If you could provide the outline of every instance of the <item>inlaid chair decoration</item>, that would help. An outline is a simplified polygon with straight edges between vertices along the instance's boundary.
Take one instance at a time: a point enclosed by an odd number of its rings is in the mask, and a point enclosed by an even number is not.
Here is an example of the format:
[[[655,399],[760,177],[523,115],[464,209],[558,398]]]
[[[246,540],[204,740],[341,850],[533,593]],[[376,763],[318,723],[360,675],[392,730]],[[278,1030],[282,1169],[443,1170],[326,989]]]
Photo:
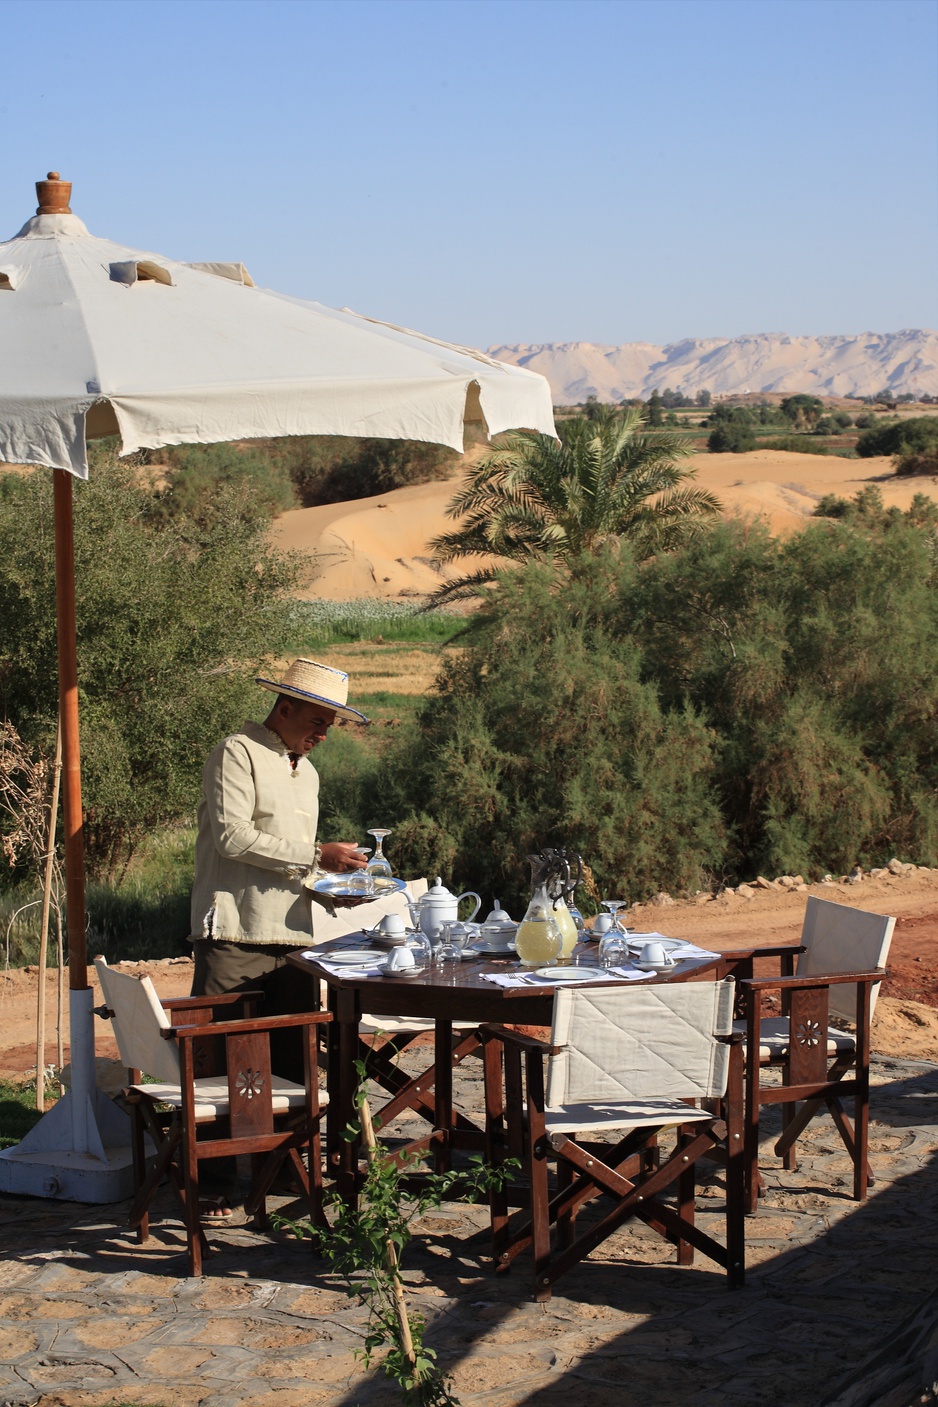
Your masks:
[[[104,999],[104,1012],[112,1021],[121,1059],[130,1073],[125,1096],[131,1111],[135,1186],[129,1222],[143,1244],[149,1237],[149,1203],[165,1176],[180,1202],[185,1227],[190,1275],[199,1276],[208,1246],[199,1218],[199,1166],[204,1159],[251,1154],[253,1177],[245,1207],[257,1226],[266,1225],[266,1198],[281,1167],[290,1174],[314,1224],[324,1226],[319,1118],[327,1097],[318,1082],[318,1028],[332,1018],[326,1013],[204,1021],[205,1014],[243,1000],[245,993],[222,997],[186,998],[162,1004],[150,979],[113,971],[102,956],[94,960]],[[270,1073],[270,1032],[288,1027],[303,1028],[305,1081],[302,1086]],[[222,1072],[200,1074],[220,1047]],[[174,1027],[167,1008],[185,1023]],[[154,1082],[141,1083],[143,1073]]]
[[[736,1027],[745,1033],[746,1210],[755,1212],[760,1191],[759,1154],[760,1108],[767,1104],[781,1104],[783,1129],[774,1149],[787,1170],[797,1170],[796,1142],[811,1120],[823,1109],[829,1110],[854,1164],[853,1197],[862,1202],[871,1183],[868,1153],[870,1027],[896,919],[810,896],[807,902],[795,975],[741,980],[739,984],[743,1018]],[[762,999],[771,992],[781,992],[782,1016],[764,1016]],[[760,1072],[770,1067],[782,1069],[782,1085],[761,1083]],[[842,1100],[854,1099],[853,1122],[847,1117]],[[854,1025],[852,1033],[831,1025],[831,1019]],[[760,957],[759,949],[746,957]]]
[[[734,981],[637,986],[557,989],[550,1045],[500,1026],[483,1025],[488,1160],[496,1165],[509,1157],[519,1157],[526,1188],[504,1187],[489,1194],[496,1271],[507,1271],[517,1256],[530,1248],[534,1257],[534,1299],[549,1300],[556,1280],[634,1216],[676,1245],[678,1264],[691,1264],[695,1248],[724,1268],[732,1287],[744,1281],[744,1236],[741,1037],[733,1032]],[[696,1163],[717,1149],[725,1160],[724,1239],[722,1243],[695,1224]],[[601,1195],[609,1205],[597,1218],[577,1218],[582,1206]],[[657,1145],[660,1135],[674,1133],[674,1148],[667,1156]],[[721,1114],[700,1106],[697,1101],[721,1101]],[[557,1160],[556,1184],[549,1184],[548,1160]],[[520,1200],[524,1209],[510,1218],[508,1208]]]
[[[405,1018],[364,1013],[359,1027],[362,1040],[359,1055],[365,1062],[369,1076],[392,1096],[389,1101],[372,1111],[376,1128],[385,1128],[406,1109],[413,1109],[432,1122],[436,1116],[432,1094],[436,1081],[436,1067],[432,1064],[422,1073],[416,1090],[400,1066],[399,1058],[420,1036],[435,1029],[434,1020],[415,1017]],[[352,908],[339,908],[333,916],[315,907],[313,911],[313,948],[330,940],[374,927],[385,914],[397,913],[409,924],[410,918],[406,894],[395,893]],[[480,1040],[475,1023],[455,1023],[453,1031],[454,1036],[452,1067],[480,1051]],[[428,889],[426,877],[406,881],[410,899],[416,902]],[[456,1126],[466,1131],[474,1129],[473,1123],[457,1110],[454,1115]],[[372,1039],[380,1034],[383,1040],[379,1046]]]

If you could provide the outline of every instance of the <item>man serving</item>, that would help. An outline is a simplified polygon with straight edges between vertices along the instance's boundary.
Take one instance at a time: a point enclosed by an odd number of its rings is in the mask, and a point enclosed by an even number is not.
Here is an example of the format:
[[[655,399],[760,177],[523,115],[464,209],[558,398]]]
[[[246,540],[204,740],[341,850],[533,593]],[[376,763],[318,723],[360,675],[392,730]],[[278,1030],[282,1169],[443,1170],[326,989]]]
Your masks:
[[[203,771],[203,794],[199,808],[191,918],[195,965],[192,995],[217,995],[243,988],[263,989],[266,1014],[291,1012],[297,986],[285,964],[286,954],[309,944],[311,911],[301,881],[313,866],[340,873],[363,868],[367,861],[355,842],[316,843],[320,777],[306,755],[323,740],[337,717],[367,724],[365,716],[347,705],[348,674],[309,660],[296,659],[279,682],[260,677],[255,681],[278,696],[263,724],[250,721],[211,752]]]

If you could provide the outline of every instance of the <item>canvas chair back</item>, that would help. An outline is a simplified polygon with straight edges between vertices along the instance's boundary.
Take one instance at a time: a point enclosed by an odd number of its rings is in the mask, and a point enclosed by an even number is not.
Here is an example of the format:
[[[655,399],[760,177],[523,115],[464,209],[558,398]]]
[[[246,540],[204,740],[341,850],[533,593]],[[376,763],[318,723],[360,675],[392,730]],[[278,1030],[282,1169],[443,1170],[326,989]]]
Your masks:
[[[404,892],[397,892],[390,895],[351,908],[337,909],[335,916],[328,914],[325,908],[314,900],[312,904],[312,929],[313,947],[330,940],[373,927],[387,914],[395,913],[400,915],[406,923],[410,923],[407,896]],[[408,880],[411,899],[416,900],[427,892],[427,879]]]
[[[726,1090],[730,1048],[716,1038],[732,1031],[735,982],[731,980],[638,987],[559,988],[555,993],[551,1044],[561,1048],[549,1061],[546,1101],[549,1108],[640,1099],[721,1097]]]
[[[102,957],[97,957],[94,962],[106,1005],[114,1014],[112,1021],[122,1063],[163,1082],[177,1085],[181,1082],[178,1051],[175,1043],[164,1038],[161,1032],[170,1028],[171,1023],[159,1000],[150,978],[133,976],[113,971]]]
[[[797,976],[816,976],[873,970],[885,965],[896,921],[894,917],[880,915],[810,896],[807,901],[801,941],[807,950],[798,959]],[[850,1021],[856,1020],[856,984],[838,984],[830,988],[829,1013],[832,1018]],[[870,1016],[872,1018],[881,983],[871,987]]]

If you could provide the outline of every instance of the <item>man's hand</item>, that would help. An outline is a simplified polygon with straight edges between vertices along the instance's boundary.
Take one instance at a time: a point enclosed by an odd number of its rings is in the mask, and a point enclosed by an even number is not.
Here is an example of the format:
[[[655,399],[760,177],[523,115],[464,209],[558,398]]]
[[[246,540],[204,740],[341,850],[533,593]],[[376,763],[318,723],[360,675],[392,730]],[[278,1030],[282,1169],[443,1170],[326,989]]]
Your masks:
[[[327,871],[341,873],[363,869],[367,864],[368,856],[360,850],[356,842],[332,842],[321,845],[320,867]]]

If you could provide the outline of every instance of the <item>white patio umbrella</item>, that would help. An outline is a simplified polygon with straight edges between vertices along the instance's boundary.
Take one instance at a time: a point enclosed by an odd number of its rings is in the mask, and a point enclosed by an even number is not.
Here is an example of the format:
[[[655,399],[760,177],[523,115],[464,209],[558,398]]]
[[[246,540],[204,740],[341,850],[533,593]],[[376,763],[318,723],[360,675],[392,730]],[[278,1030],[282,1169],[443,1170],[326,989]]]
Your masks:
[[[466,423],[480,422],[488,435],[519,427],[555,434],[547,379],[469,350],[355,314],[256,288],[242,264],[186,264],[94,237],[69,208],[71,185],[51,173],[36,185],[39,209],[14,238],[0,244],[0,460],[54,469],[60,703],[64,769],[63,809],[69,949],[72,1088],[17,1147],[0,1154],[0,1189],[108,1202],[128,1193],[128,1138],[110,1103],[95,1091],[92,994],[87,982],[71,481],[87,477],[86,440],[118,434],[123,453],[166,445],[303,434],[401,438],[446,444],[461,451]]]

